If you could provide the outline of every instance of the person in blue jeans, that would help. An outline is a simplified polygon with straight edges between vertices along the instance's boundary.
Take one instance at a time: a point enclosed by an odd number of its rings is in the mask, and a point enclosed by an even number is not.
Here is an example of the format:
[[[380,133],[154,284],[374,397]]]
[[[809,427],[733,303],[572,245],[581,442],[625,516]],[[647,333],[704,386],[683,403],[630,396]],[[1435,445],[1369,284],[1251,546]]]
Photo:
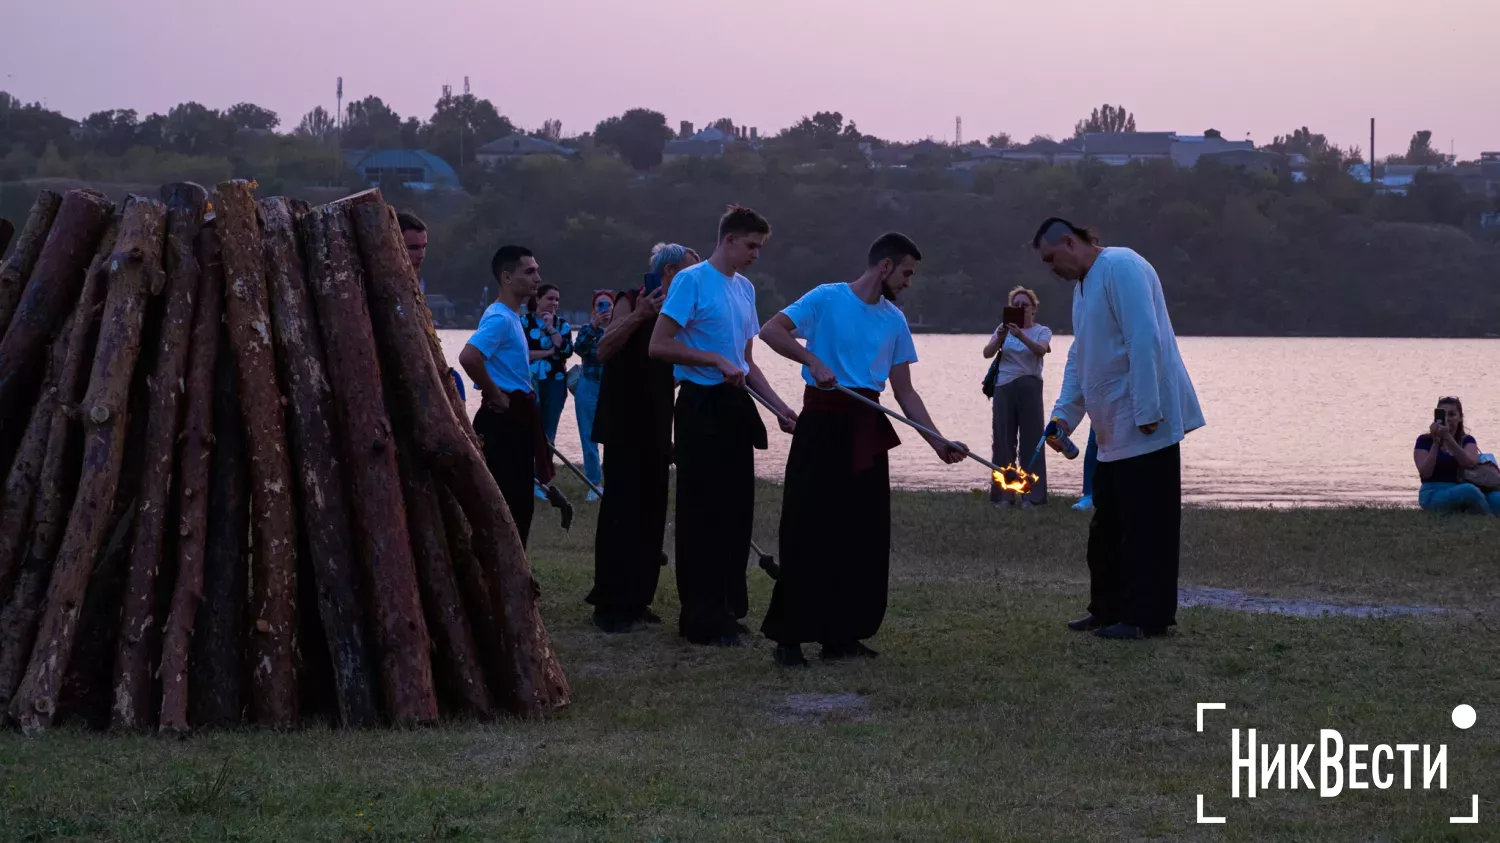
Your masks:
[[[583,454],[585,475],[594,486],[602,488],[603,476],[598,444],[591,437],[599,399],[603,369],[598,357],[598,346],[611,319],[613,300],[612,292],[600,290],[594,293],[590,324],[579,328],[572,349],[579,359],[580,369],[574,392],[574,403]],[[591,489],[586,498],[590,501],[598,501],[598,495]]]
[[[1092,495],[1094,474],[1098,464],[1098,447],[1095,433],[1091,426],[1090,432],[1084,457],[1082,497],[1072,508],[1079,511],[1087,511],[1093,509]]]
[[[1427,433],[1418,437],[1415,444],[1414,457],[1421,481],[1418,504],[1426,511],[1449,513],[1462,512],[1489,515],[1500,514],[1500,491],[1486,491],[1471,483],[1461,481],[1461,471],[1474,468],[1479,464],[1479,449],[1476,441],[1465,429],[1461,401],[1456,397],[1446,397],[1439,400],[1437,408],[1441,420],[1434,420]]]

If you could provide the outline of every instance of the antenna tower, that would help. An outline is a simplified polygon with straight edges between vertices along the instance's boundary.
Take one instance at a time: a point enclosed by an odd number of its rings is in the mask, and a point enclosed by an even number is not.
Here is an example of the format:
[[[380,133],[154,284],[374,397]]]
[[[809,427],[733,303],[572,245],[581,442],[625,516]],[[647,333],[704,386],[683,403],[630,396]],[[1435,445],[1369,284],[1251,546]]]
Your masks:
[[[958,116],[956,119],[954,144],[957,148],[963,146],[962,121],[962,117]]]

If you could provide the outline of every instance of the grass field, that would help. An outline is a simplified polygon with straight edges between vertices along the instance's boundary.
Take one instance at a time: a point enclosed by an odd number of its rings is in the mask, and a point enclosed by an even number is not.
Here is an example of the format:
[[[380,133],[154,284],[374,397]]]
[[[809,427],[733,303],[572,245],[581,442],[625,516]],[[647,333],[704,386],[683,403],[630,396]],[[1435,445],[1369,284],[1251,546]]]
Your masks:
[[[691,648],[674,637],[675,587],[668,567],[657,607],[667,626],[607,639],[587,624],[594,508],[583,504],[571,535],[562,535],[550,510],[538,512],[534,556],[551,634],[574,687],[576,704],[548,720],[398,732],[217,733],[179,741],[58,731],[36,740],[0,734],[0,838],[11,840],[378,841],[595,840],[625,841],[1268,840],[1500,840],[1499,521],[1391,510],[1188,511],[1183,524],[1183,583],[1345,603],[1441,606],[1459,611],[1439,617],[1386,619],[1295,618],[1198,608],[1181,610],[1175,638],[1110,644],[1063,629],[1085,606],[1087,517],[1058,502],[1033,512],[995,512],[974,496],[912,493],[897,495],[891,603],[875,661],[786,673],[772,666],[768,641],[734,651]],[[1325,800],[1305,791],[1264,793],[1255,800],[1230,800],[1230,726],[1257,728],[1263,743],[1315,743],[1320,728],[1338,728],[1347,742],[1448,744],[1448,790],[1362,790]],[[756,536],[773,548],[778,489],[765,487]],[[752,627],[768,602],[770,580],[752,569]],[[1449,718],[1460,702],[1476,707],[1478,725],[1461,733]],[[1224,702],[1202,735],[1195,731],[1196,702]],[[1450,825],[1447,817],[1467,814],[1473,793],[1481,794],[1480,825]],[[1225,825],[1194,824],[1197,793]]]

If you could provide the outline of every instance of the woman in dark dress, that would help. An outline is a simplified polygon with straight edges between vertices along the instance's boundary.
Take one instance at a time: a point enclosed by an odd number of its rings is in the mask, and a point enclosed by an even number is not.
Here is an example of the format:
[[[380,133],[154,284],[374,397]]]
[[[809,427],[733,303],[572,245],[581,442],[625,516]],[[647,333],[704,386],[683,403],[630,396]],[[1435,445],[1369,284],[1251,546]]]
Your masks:
[[[607,633],[629,632],[638,622],[661,623],[651,609],[665,557],[662,550],[668,509],[675,383],[672,365],[649,358],[649,337],[674,275],[699,261],[697,254],[679,244],[659,244],[653,249],[650,267],[654,290],[642,288],[618,293],[611,321],[598,347],[598,358],[604,367],[599,400],[592,431],[592,440],[604,446],[603,469],[610,484],[601,506],[596,537],[595,581],[586,601],[594,606],[594,623]]]

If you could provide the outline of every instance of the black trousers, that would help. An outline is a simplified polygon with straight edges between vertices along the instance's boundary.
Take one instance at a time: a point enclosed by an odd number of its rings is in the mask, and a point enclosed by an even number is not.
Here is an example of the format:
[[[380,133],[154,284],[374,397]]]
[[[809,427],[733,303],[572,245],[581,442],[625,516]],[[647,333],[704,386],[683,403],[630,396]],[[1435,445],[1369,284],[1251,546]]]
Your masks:
[[[535,459],[535,432],[514,414],[500,414],[483,407],[474,415],[473,424],[476,433],[482,438],[485,461],[497,483],[515,522],[523,547],[527,544],[534,511]]]
[[[685,383],[680,390],[675,412],[676,485],[676,579],[681,605],[678,633],[694,643],[706,643],[716,637],[739,634],[738,621],[748,614],[747,570],[753,529],[755,489],[754,450],[764,446],[764,428],[747,393],[728,387],[701,387]],[[754,437],[758,425],[759,443]]]
[[[1181,470],[1179,444],[1155,452],[1115,462],[1099,462],[1094,479],[1094,513],[1090,527],[1087,555],[1091,578],[1090,614],[1103,619],[1135,625],[1149,631],[1162,631],[1176,623],[1181,511]]]
[[[1043,404],[1043,380],[1034,376],[1024,376],[996,388],[992,404],[993,462],[1002,467],[1017,464],[1024,468],[1032,456],[1045,428],[1045,410]],[[1034,504],[1045,504],[1047,499],[1046,447],[1030,469],[1038,478],[1027,497]],[[998,501],[1010,493],[1002,493],[999,484],[992,482],[991,501]]]
[[[605,446],[603,466],[611,487],[601,504],[596,534],[594,586],[585,601],[594,606],[596,616],[632,621],[651,605],[656,595],[662,562],[670,480],[670,455],[654,448],[626,443]]]
[[[884,451],[876,455],[874,465],[859,473],[854,470],[854,427],[848,414],[804,410],[799,418],[787,463],[779,538],[781,569],[761,631],[770,639],[784,645],[807,643],[845,644],[870,638],[879,630],[887,608],[890,543],[890,497],[888,456]]]

